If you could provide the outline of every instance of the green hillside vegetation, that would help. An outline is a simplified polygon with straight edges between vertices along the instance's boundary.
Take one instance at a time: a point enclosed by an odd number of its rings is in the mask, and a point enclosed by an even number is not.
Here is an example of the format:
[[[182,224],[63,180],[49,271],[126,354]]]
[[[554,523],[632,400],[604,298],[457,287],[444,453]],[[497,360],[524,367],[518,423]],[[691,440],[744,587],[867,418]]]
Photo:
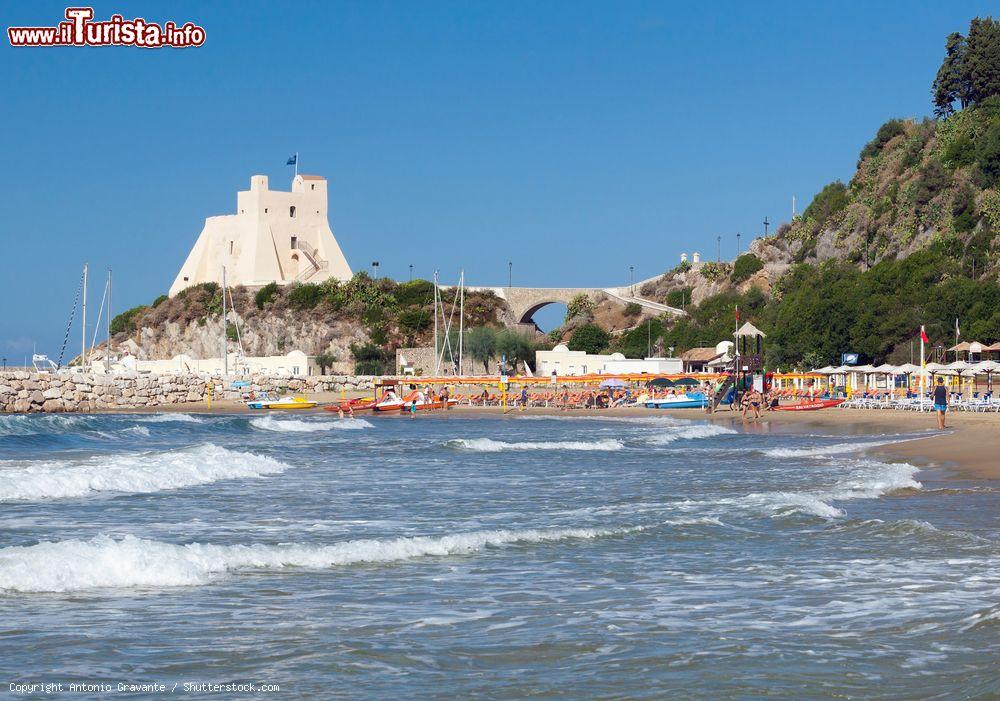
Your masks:
[[[839,362],[841,352],[858,352],[864,362],[908,361],[911,343],[923,323],[934,345],[952,346],[955,318],[960,318],[964,338],[990,342],[1000,340],[1000,244],[1000,22],[978,18],[972,22],[967,38],[957,33],[948,37],[945,58],[932,87],[936,119],[886,121],[861,151],[855,175],[847,184],[837,180],[822,188],[801,216],[761,243],[779,259],[793,264],[772,286],[770,297],[755,288],[743,294],[731,289],[687,308],[691,316],[674,322],[662,318],[615,338],[611,345],[633,358],[645,355],[650,338],[680,350],[731,339],[735,324],[734,307],[768,334],[765,359],[770,368],[812,367]],[[757,264],[742,256],[736,260],[730,276],[733,283],[748,278]],[[709,273],[719,280],[725,271],[713,269]]]

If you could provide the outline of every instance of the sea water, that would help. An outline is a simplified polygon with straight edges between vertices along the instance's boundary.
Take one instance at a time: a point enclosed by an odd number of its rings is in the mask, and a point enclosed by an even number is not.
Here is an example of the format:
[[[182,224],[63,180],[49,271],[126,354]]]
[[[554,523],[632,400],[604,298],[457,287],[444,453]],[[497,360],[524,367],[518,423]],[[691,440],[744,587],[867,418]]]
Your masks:
[[[787,698],[996,698],[1000,693],[1000,492],[989,482],[945,480],[937,473],[866,456],[864,448],[913,436],[790,432],[779,421],[745,430],[663,417],[373,417],[343,421],[317,414],[219,415],[153,414],[0,416],[0,683],[162,683],[166,685],[248,683],[277,685],[281,696],[311,698]]]

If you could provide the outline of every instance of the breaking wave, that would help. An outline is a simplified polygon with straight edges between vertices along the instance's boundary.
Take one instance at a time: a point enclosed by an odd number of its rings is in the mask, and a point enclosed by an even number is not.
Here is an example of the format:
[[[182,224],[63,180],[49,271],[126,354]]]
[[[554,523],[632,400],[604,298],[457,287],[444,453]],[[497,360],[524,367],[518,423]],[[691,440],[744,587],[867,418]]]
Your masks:
[[[230,450],[210,443],[194,447],[159,453],[146,452],[94,457],[76,460],[16,461],[0,461],[0,501],[30,501],[79,497],[102,492],[145,493],[175,489],[237,478],[253,478],[282,472],[290,467],[272,458]]]
[[[913,478],[919,468],[903,463],[894,464],[871,461],[865,461],[844,479],[823,490],[799,492],[787,492],[781,491],[750,494],[737,500],[744,505],[769,514],[773,517],[779,517],[794,513],[803,513],[825,518],[836,518],[844,516],[846,512],[828,502],[878,498],[884,495],[906,489],[921,489],[922,485]]]
[[[374,427],[371,423],[363,419],[353,418],[347,418],[343,420],[328,418],[312,420],[292,419],[283,419],[270,415],[257,417],[250,420],[250,425],[258,429],[282,432],[309,432],[335,430],[359,430]]]
[[[895,443],[901,439],[891,440],[841,443],[824,446],[805,448],[778,448],[764,451],[765,456],[781,458],[808,457],[819,457],[863,451],[870,448]]]
[[[195,415],[183,413],[157,413],[145,415],[135,417],[135,420],[146,423],[165,423],[169,422],[186,423],[203,423],[207,419]]]
[[[102,536],[89,540],[71,540],[0,549],[0,590],[20,592],[64,592],[98,588],[157,587],[201,585],[226,572],[251,569],[278,569],[288,567],[320,569],[358,564],[388,563],[424,557],[472,554],[490,547],[615,536],[637,531],[641,527],[600,529],[582,528],[498,530],[480,531],[432,537],[407,537],[385,540],[356,540],[330,545],[285,544],[219,545],[193,543],[178,545],[128,536],[118,539]]]
[[[645,442],[655,445],[664,445],[680,440],[691,440],[707,438],[723,435],[737,434],[736,430],[714,424],[702,424],[694,423],[671,426],[665,426],[663,431],[648,437]]]
[[[624,446],[622,442],[616,439],[605,439],[591,442],[579,441],[506,442],[485,438],[478,438],[476,439],[453,439],[446,442],[446,446],[457,449],[478,452],[522,451],[545,450],[584,451],[614,451],[621,450]]]
[[[76,430],[85,430],[92,429],[95,424],[95,417],[89,416],[62,414],[38,414],[34,415],[18,414],[0,416],[0,436],[27,436],[64,433]]]

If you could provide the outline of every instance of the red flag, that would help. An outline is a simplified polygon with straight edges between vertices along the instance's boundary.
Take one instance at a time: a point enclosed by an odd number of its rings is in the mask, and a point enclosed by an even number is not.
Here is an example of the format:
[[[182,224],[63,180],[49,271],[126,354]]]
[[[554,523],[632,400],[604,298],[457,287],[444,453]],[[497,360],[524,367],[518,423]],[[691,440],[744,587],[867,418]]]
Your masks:
[[[920,334],[920,336],[921,340],[925,343],[929,343],[929,339],[923,327],[921,327]]]
[[[740,313],[737,305],[735,309],[735,317],[737,324],[740,320]]]

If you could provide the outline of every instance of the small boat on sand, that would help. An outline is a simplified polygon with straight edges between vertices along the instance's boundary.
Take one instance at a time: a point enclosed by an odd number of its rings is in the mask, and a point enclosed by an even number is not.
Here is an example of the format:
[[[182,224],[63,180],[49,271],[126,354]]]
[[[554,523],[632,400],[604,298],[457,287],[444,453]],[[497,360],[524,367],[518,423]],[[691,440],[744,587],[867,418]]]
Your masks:
[[[247,404],[248,408],[256,410],[268,409],[273,410],[308,409],[317,407],[317,402],[306,399],[298,396],[286,397],[276,400],[272,400],[265,395],[260,398],[248,401]]]
[[[804,401],[800,403],[773,407],[774,410],[787,411],[814,411],[840,405],[847,400],[843,399],[827,399],[825,400],[820,400]]]
[[[663,398],[646,400],[645,405],[648,408],[665,409],[688,408],[703,408],[707,406],[709,400],[702,391],[701,392],[687,393]]]

